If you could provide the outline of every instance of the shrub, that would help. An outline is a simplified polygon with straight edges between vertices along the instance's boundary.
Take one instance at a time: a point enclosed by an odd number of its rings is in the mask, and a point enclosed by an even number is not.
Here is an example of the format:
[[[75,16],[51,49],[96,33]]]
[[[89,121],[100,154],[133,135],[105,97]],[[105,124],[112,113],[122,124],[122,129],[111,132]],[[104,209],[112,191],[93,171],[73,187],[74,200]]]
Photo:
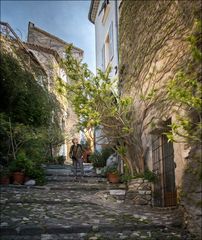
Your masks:
[[[138,178],[142,178],[149,181],[150,182],[155,182],[157,177],[155,173],[147,169],[147,170],[144,171],[144,173],[135,174],[133,178],[135,179]]]
[[[34,179],[35,181],[36,179],[36,184],[39,185],[43,185],[45,182],[45,173],[44,169],[40,166],[35,166],[34,168],[30,169],[30,172],[28,174],[29,177]]]
[[[114,166],[105,166],[102,171],[102,174],[105,176],[107,176],[108,173],[110,173],[114,174],[119,175],[118,166],[116,165],[112,165]]]
[[[28,160],[24,151],[20,151],[22,152],[19,152],[15,159],[12,160],[9,165],[9,168],[11,172],[18,172],[16,171],[24,172],[28,171],[28,169],[32,167],[32,162]]]
[[[93,165],[93,167],[98,168],[104,167],[106,166],[106,162],[108,158],[113,152],[113,150],[109,148],[105,148],[101,150],[101,152],[96,151],[92,154],[91,155],[89,158],[90,162],[91,161]]]
[[[9,168],[5,167],[1,167],[0,170],[0,178],[7,176],[11,175],[10,174],[10,172]]]

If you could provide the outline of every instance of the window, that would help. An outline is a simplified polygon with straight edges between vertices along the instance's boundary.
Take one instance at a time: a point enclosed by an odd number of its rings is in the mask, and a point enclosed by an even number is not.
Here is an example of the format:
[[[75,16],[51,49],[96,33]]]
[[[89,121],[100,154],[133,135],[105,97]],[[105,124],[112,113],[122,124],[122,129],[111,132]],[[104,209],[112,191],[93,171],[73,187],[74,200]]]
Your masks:
[[[113,38],[113,21],[110,25],[109,31],[106,37],[105,42],[102,49],[102,61],[103,71],[105,71],[105,70],[108,66],[113,57],[114,53]]]
[[[109,0],[104,0],[102,4],[101,8],[98,15],[101,15],[99,14],[103,13],[102,21],[103,25],[105,23],[108,16],[110,7],[109,2]]]

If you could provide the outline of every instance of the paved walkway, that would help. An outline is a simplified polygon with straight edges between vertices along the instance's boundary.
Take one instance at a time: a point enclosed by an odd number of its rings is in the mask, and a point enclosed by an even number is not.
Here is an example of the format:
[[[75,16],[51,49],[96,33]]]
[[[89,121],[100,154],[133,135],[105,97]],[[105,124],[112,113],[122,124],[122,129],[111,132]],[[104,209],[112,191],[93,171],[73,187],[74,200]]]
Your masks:
[[[181,226],[181,217],[178,210],[166,211],[142,207],[135,207],[124,203],[125,185],[121,184],[120,185],[108,184],[104,178],[97,177],[93,171],[90,165],[86,165],[85,168],[86,177],[75,181],[73,177],[69,166],[60,168],[55,166],[50,166],[47,170],[47,176],[48,182],[45,186],[37,187],[13,186],[1,187],[1,240],[61,240],[65,239],[84,240],[89,240],[144,239],[173,239],[182,239],[190,240],[195,239],[183,230]]]

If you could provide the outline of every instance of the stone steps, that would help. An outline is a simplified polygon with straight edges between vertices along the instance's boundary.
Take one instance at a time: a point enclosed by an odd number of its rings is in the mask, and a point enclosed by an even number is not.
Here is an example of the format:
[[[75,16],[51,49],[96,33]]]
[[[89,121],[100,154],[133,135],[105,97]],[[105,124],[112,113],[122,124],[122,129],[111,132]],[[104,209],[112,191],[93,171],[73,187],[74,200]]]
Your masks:
[[[22,186],[10,185],[1,189],[3,197],[1,200],[2,206],[2,221],[0,230],[1,240],[117,240],[121,239],[134,240],[146,239],[155,240],[167,239],[174,240],[182,239],[191,240],[195,239],[181,229],[181,227],[175,228],[169,223],[170,219],[165,214],[157,213],[150,213],[153,217],[149,216],[147,210],[139,208],[133,210],[132,205],[125,204],[121,205],[125,197],[126,184],[109,184],[106,179],[96,175],[93,171],[85,171],[86,175],[83,179],[79,178],[75,180],[72,174],[70,166],[53,166],[48,167],[46,174],[47,184],[44,186]],[[85,170],[89,170],[91,166],[89,165]]]
[[[149,240],[166,239],[174,240],[181,239],[191,240],[195,239],[191,236],[187,236],[186,232],[180,231],[176,231],[172,229],[169,229],[162,225],[158,225],[148,224],[149,225],[141,224],[134,224],[126,226],[106,225],[87,225],[89,226],[80,225],[64,227],[49,226],[37,227],[32,227],[28,226],[17,229],[11,228],[7,228],[1,229],[1,240],[39,240],[37,239],[44,240],[80,240],[97,240],[101,239],[105,240],[128,239],[126,240],[143,239],[151,239]]]
[[[47,182],[75,182],[92,183],[96,182],[99,183],[103,183],[101,182],[107,183],[107,179],[106,178],[90,176],[86,176],[82,178],[78,176],[78,177],[76,180],[74,176],[55,175],[46,175],[46,178]]]

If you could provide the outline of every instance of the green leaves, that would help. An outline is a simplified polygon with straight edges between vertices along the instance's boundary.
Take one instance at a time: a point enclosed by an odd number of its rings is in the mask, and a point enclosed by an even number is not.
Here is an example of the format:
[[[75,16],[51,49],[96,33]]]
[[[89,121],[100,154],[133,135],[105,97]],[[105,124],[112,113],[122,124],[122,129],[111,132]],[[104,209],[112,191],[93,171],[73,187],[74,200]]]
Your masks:
[[[67,58],[62,62],[62,66],[69,77],[70,78],[70,82],[66,84],[65,88],[67,89],[67,98],[71,103],[75,111],[78,116],[79,122],[80,127],[95,127],[106,122],[108,123],[110,118],[117,116],[118,112],[117,104],[117,100],[113,90],[115,82],[109,76],[111,69],[109,67],[105,73],[98,69],[97,72],[97,76],[93,75],[88,68],[87,64],[83,64],[75,58],[71,52],[71,46],[67,50]],[[127,106],[129,103],[129,99],[123,99],[122,104],[123,106]],[[58,90],[62,93],[61,89]]]
[[[12,117],[13,121],[17,121],[21,123],[28,124],[36,127],[41,126],[46,124],[50,121],[52,108],[55,104],[53,98],[51,98],[48,92],[45,87],[40,86],[36,78],[33,74],[29,72],[20,65],[19,60],[14,58],[13,56],[6,53],[1,53],[1,59],[2,59],[0,67],[2,77],[0,81],[0,92],[1,98],[0,107],[0,111],[5,113]]]
[[[200,110],[202,104],[201,95],[202,85],[195,79],[190,78],[185,72],[180,71],[176,74],[175,78],[169,81],[167,85],[167,89],[169,98],[174,101],[188,106],[189,107],[196,108],[194,109]]]

